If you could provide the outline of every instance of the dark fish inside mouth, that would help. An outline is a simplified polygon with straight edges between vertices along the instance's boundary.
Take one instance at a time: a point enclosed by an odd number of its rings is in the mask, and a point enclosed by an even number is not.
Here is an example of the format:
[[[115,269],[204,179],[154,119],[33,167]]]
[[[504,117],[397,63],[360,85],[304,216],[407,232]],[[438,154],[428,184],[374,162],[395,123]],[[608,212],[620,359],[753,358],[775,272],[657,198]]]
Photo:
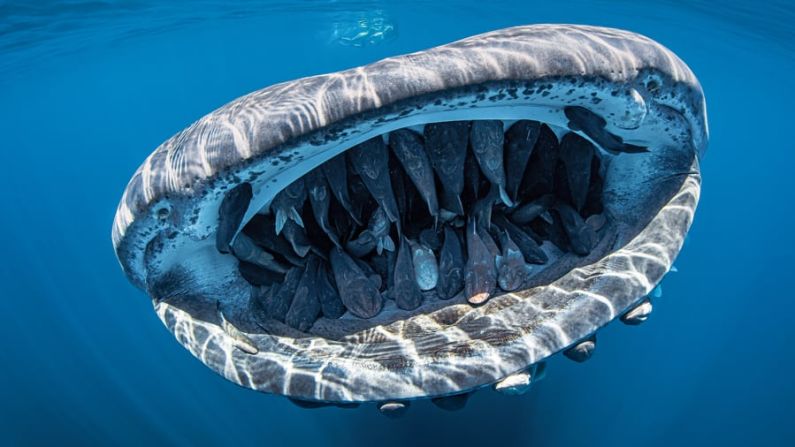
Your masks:
[[[195,357],[230,381],[255,390],[286,396],[305,407],[375,402],[383,414],[399,417],[413,399],[430,398],[441,409],[460,410],[474,390],[487,387],[511,395],[523,394],[543,375],[545,360],[558,352],[579,363],[595,355],[595,332],[613,320],[636,326],[650,318],[654,288],[671,268],[693,219],[700,192],[700,163],[708,138],[703,92],[691,70],[670,51],[647,38],[622,30],[570,25],[539,25],[506,29],[410,55],[391,58],[351,70],[290,81],[248,94],[205,116],[158,147],[133,176],[120,202],[113,228],[114,250],[127,277],[151,297],[158,318]]]
[[[604,234],[585,219],[608,221],[609,215],[588,215],[585,210],[601,210],[601,172],[591,170],[601,155],[589,141],[563,128],[560,142],[555,134],[539,137],[550,126],[530,119],[511,123],[493,120],[425,124],[423,133],[404,128],[371,139],[307,172],[275,195],[273,201],[246,223],[232,244],[231,256],[237,256],[241,277],[256,289],[266,282],[274,289],[266,307],[273,310],[265,313],[296,330],[311,333],[316,319],[372,319],[395,308],[418,314],[444,300],[482,305],[495,294],[517,291],[566,253],[587,257]],[[542,173],[538,180],[549,185],[543,190],[519,189],[530,173]],[[455,205],[447,219],[440,219],[437,197],[447,195]],[[530,158],[538,145],[538,152],[560,153],[553,168],[543,159]],[[233,222],[239,212],[228,205],[219,210],[219,222]],[[236,198],[239,190],[232,190],[225,201],[246,208],[249,204]],[[252,277],[252,265],[268,271],[269,278]],[[349,178],[364,185],[364,191],[349,191]],[[307,296],[308,290],[322,290],[323,299]],[[466,183],[478,183],[478,188],[462,194]],[[350,212],[354,196],[362,216]],[[463,146],[464,153],[453,156],[437,148],[456,151]],[[464,161],[468,155],[477,162],[467,170]],[[562,172],[562,177],[541,171],[544,167]],[[546,281],[567,273],[561,270]],[[345,220],[344,225],[335,225],[332,220]],[[286,274],[282,283],[272,278]],[[326,271],[333,272],[333,287]],[[322,313],[323,302],[331,310]],[[396,215],[390,220],[389,208]]]

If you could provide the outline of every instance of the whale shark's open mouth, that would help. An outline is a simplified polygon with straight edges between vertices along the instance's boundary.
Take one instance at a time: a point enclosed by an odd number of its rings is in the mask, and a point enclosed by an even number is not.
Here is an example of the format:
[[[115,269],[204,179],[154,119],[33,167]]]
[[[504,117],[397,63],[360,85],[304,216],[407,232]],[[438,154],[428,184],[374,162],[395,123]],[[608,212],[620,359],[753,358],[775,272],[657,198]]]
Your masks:
[[[348,71],[275,85],[228,104],[161,145],[137,172],[125,192],[114,225],[114,246],[127,275],[151,295],[159,316],[182,344],[209,366],[240,385],[309,402],[340,404],[379,400],[383,412],[400,413],[412,398],[431,397],[442,408],[458,408],[473,389],[492,384],[499,392],[525,392],[546,357],[560,351],[579,362],[589,357],[595,345],[594,331],[617,317],[630,324],[645,320],[651,308],[647,295],[671,266],[692,220],[700,189],[699,158],[708,140],[703,95],[694,75],[672,53],[648,39],[623,31],[578,26],[546,25],[508,29]]]
[[[299,331],[335,339],[378,324],[385,324],[459,303],[482,304],[495,293],[511,292],[553,282],[594,253],[598,260],[612,248],[617,228],[603,206],[603,156],[591,141],[565,129],[555,130],[537,121],[519,120],[510,124],[497,120],[434,122],[413,129],[405,127],[370,139],[314,168],[276,194],[268,206],[243,225],[241,221],[253,198],[251,183],[243,182],[227,192],[219,210],[220,229],[216,234],[217,250],[237,258],[240,276],[252,286],[250,306],[260,326],[272,333],[290,333],[281,323]],[[627,144],[604,130],[602,120],[582,107],[567,108],[571,128],[588,130],[597,141],[610,141],[613,152],[638,153],[647,149]]]

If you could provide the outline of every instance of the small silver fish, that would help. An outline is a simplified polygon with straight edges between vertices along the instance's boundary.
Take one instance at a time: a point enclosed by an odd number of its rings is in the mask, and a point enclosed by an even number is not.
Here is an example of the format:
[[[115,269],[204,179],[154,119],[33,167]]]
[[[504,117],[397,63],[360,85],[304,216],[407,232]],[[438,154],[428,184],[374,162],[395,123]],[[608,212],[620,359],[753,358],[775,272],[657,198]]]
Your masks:
[[[432,250],[423,244],[413,241],[409,241],[412,254],[412,260],[414,268],[416,281],[421,291],[426,291],[434,289],[437,285],[439,272],[436,258]]]

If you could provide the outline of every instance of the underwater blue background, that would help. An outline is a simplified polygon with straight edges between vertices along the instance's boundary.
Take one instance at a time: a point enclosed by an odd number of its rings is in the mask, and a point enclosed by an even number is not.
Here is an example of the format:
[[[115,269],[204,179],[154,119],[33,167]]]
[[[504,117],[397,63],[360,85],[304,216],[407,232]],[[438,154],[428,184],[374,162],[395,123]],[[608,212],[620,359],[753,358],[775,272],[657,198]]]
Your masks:
[[[793,295],[795,236],[795,149],[792,138],[795,59],[795,7],[790,0],[705,3],[701,1],[414,1],[258,2],[42,1],[20,2],[0,0],[0,205],[0,317],[0,445],[354,445],[367,442],[381,446],[460,445],[795,445],[795,299]],[[558,355],[549,361],[546,378],[524,397],[507,397],[483,390],[472,397],[465,411],[445,414],[427,402],[415,403],[403,420],[388,420],[373,408],[302,410],[282,399],[243,389],[214,374],[182,348],[159,322],[145,294],[126,282],[109,242],[111,224],[119,198],[133,171],[159,143],[206,113],[243,94],[280,81],[347,68],[507,26],[543,22],[585,23],[625,28],[645,34],[669,47],[688,63],[700,79],[707,96],[711,141],[703,166],[702,198],[692,231],[649,321],[638,328],[614,323],[599,333],[598,350],[589,362],[578,365]]]

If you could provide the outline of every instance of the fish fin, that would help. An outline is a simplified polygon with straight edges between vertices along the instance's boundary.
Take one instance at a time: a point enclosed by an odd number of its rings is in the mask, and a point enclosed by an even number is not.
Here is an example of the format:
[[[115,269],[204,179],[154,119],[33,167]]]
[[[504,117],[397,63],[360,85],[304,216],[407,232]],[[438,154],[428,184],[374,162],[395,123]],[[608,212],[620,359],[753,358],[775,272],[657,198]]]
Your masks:
[[[461,200],[460,195],[443,190],[440,197],[440,212],[446,212],[453,215],[460,216],[464,214],[463,204]]]
[[[282,209],[276,209],[275,228],[275,233],[277,236],[281,233],[284,226],[287,220],[287,216]]]
[[[386,199],[382,200],[377,200],[378,204],[385,212],[388,219],[391,223],[395,223],[399,221],[400,217],[399,212],[397,212],[397,207],[396,202],[394,207],[390,206]]]
[[[339,239],[336,234],[335,234],[329,230],[330,231],[326,231],[326,233],[328,237],[334,245],[338,248],[342,248],[341,241],[340,243]]]
[[[382,237],[381,243],[382,247],[388,251],[390,251],[394,252],[396,247],[393,241],[390,236],[386,235],[383,239]]]
[[[549,211],[545,211],[544,213],[540,214],[540,217],[545,221],[550,224],[554,224],[554,220],[551,215]]]
[[[462,201],[460,195],[456,195],[454,205],[456,206],[456,210],[450,210],[454,212],[458,215],[464,215],[464,209]]]
[[[302,245],[295,243],[297,244],[293,244],[293,248],[296,253],[297,254],[301,257],[305,257],[307,254],[312,248],[311,246],[307,245]]]
[[[498,269],[500,269],[502,266],[503,256],[499,255],[498,254],[495,258],[495,263]]]
[[[678,268],[674,265],[672,265],[670,269],[670,273],[671,272],[675,273],[678,272]]]
[[[510,198],[505,187],[501,185],[500,187],[499,185],[499,194],[502,201],[505,205],[509,207],[513,207],[514,205],[513,201]]]
[[[362,226],[363,224],[360,218],[356,216],[350,204],[347,205],[343,204],[343,208],[347,211],[352,220],[359,226]]]
[[[291,220],[292,220],[297,224],[302,227],[304,227],[304,224],[302,218],[298,212],[295,208],[296,207],[291,207],[289,212],[290,216],[289,216]]]
[[[522,256],[522,255],[521,251],[514,250],[512,249],[508,249],[507,252],[507,256],[509,257],[513,257]]]
[[[377,254],[380,255],[382,254],[384,247],[384,242],[382,238],[379,238],[377,242],[376,249]]]

